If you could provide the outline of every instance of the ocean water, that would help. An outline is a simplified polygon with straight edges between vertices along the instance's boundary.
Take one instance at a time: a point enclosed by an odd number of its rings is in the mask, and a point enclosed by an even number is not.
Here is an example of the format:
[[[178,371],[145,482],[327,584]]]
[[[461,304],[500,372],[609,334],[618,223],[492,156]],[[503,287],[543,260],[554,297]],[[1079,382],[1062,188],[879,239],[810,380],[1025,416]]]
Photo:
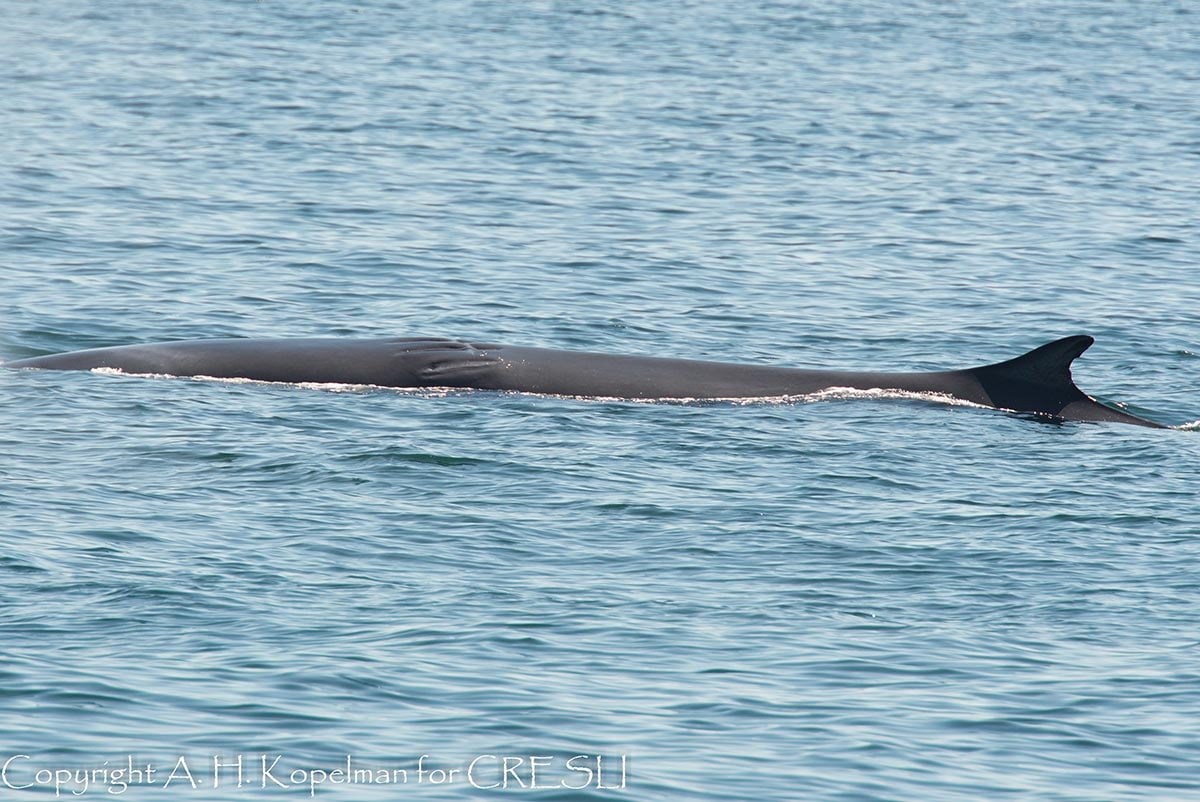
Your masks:
[[[1177,429],[1039,422],[996,411],[888,397],[701,404],[632,403],[492,393],[395,391],[0,370],[0,798],[250,799],[833,800],[1039,800],[1200,800],[1200,399],[1200,236],[1200,14],[1192,2],[829,2],[658,3],[263,0],[116,3],[9,0],[0,29],[0,360],[98,346],[198,337],[442,335],[541,346],[811,367],[922,370],[992,363],[1070,333],[1097,336],[1074,370],[1084,390]]]

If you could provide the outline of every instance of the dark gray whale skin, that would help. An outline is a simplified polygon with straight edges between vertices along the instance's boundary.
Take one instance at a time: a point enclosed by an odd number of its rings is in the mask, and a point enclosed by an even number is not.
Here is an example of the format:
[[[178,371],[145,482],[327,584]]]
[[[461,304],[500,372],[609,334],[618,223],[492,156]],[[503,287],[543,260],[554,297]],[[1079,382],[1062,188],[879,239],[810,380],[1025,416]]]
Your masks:
[[[229,339],[197,340],[101,348],[7,362],[6,367],[58,370],[116,369],[126,373],[247,379],[274,382],[350,383],[405,388],[441,387],[628,399],[709,399],[771,397],[807,394],[831,388],[876,389],[942,394],[981,405],[1060,420],[1118,422],[1157,428],[1166,427],[1099,403],[1073,385],[1070,363],[1095,342],[1089,335],[1063,338],[1005,362],[968,369],[931,372],[863,372],[816,370],[655,357],[631,356],[502,345],[437,338],[389,338]]]

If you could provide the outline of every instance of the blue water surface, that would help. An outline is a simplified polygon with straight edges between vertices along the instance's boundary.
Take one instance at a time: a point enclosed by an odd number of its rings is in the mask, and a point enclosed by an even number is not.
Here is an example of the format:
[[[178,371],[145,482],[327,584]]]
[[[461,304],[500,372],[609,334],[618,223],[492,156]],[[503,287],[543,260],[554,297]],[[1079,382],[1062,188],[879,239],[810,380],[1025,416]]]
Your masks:
[[[92,347],[197,337],[438,335],[551,347],[812,367],[923,370],[997,362],[1066,334],[1097,336],[1074,375],[1086,392],[1177,428],[1041,423],[996,411],[885,397],[742,403],[657,404],[482,393],[309,387],[0,370],[0,798],[257,799],[262,798],[636,800],[1039,800],[1200,800],[1200,515],[1198,210],[1200,206],[1200,13],[1191,2],[680,2],[213,0],[120,3],[11,0],[0,26],[1,359]]]

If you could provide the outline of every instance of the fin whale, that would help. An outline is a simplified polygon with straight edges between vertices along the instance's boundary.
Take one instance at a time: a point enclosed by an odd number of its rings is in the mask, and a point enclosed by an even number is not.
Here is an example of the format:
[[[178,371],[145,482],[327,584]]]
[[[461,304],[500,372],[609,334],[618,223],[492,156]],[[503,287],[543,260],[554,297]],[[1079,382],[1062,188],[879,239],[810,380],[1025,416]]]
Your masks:
[[[968,369],[927,372],[865,372],[817,370],[656,357],[633,356],[513,346],[439,338],[384,338],[232,339],[196,340],[102,348],[16,360],[5,367],[62,370],[116,369],[126,373],[249,379],[262,381],[366,384],[402,388],[439,387],[630,399],[723,399],[801,395],[834,388],[895,390],[939,394],[993,408],[1063,420],[1118,422],[1157,428],[1167,427],[1102,404],[1081,391],[1071,380],[1070,364],[1095,342],[1091,336],[1077,335],[1054,341],[1010,360]]]

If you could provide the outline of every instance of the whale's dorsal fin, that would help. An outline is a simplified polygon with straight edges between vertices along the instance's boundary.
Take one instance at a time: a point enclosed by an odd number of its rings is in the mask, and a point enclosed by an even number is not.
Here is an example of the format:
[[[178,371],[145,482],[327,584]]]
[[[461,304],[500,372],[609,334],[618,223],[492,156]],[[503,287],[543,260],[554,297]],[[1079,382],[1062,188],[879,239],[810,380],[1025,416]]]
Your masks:
[[[1070,364],[1094,343],[1094,338],[1087,335],[1076,335],[1051,342],[1014,359],[968,370],[979,382],[995,406],[999,408],[1046,415],[1070,420],[1117,421],[1158,428],[1162,428],[1159,424],[1137,417],[1097,402],[1077,387],[1071,377]]]
[[[1068,403],[1089,399],[1073,382],[1070,371],[1070,364],[1095,342],[1093,337],[1085,335],[1078,335],[1051,342],[1013,359],[967,371],[975,376],[995,406],[999,408],[1057,416]]]

